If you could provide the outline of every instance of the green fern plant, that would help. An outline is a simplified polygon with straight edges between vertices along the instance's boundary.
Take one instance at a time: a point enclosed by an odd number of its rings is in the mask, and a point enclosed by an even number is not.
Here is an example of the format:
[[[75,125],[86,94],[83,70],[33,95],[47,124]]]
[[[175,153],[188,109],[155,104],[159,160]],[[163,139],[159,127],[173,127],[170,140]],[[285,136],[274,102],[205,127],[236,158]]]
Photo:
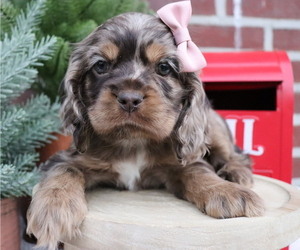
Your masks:
[[[2,0],[0,3],[0,14],[1,12],[0,19],[1,27],[0,38],[3,39],[3,34],[9,32],[12,25],[14,25],[15,21],[15,17],[17,16],[17,10],[11,2],[7,0]]]
[[[27,4],[26,12],[21,11],[16,18],[11,24],[11,30],[4,33],[0,43],[0,56],[1,60],[0,65],[0,86],[1,90],[0,94],[1,108],[0,112],[1,118],[0,129],[1,143],[0,147],[1,151],[0,160],[1,173],[0,177],[1,183],[1,197],[17,197],[31,194],[33,186],[37,183],[39,176],[36,168],[36,164],[39,159],[39,155],[35,150],[56,138],[50,133],[59,131],[59,124],[58,113],[59,105],[56,100],[53,104],[46,95],[42,94],[34,96],[22,103],[16,100],[22,93],[32,87],[38,76],[38,67],[44,66],[42,62],[50,59],[54,51],[57,39],[53,36],[48,36],[38,39],[36,33],[42,17],[46,9],[46,0],[35,0]]]

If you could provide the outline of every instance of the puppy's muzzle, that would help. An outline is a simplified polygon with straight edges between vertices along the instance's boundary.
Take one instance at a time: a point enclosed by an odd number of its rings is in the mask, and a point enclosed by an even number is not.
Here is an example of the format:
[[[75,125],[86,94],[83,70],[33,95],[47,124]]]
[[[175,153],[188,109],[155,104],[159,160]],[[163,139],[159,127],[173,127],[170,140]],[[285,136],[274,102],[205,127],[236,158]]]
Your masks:
[[[130,113],[134,112],[143,101],[144,97],[140,92],[132,91],[122,91],[124,92],[120,92],[117,97],[117,100],[121,108],[127,112]]]

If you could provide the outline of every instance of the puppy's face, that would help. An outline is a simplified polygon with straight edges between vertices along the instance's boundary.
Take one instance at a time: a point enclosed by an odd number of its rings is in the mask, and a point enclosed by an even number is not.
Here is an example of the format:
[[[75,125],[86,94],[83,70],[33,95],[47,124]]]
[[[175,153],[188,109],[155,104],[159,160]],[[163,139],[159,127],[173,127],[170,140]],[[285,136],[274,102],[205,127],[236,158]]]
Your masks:
[[[129,13],[113,18],[101,26],[78,46],[70,62],[76,69],[69,68],[69,74],[77,74],[72,83],[72,90],[76,96],[75,89],[79,88],[80,100],[85,108],[91,125],[97,134],[110,136],[117,135],[122,138],[140,137],[161,140],[170,135],[177,120],[182,107],[183,86],[180,80],[179,65],[176,55],[176,47],[172,36],[168,28],[155,17],[136,13]]]

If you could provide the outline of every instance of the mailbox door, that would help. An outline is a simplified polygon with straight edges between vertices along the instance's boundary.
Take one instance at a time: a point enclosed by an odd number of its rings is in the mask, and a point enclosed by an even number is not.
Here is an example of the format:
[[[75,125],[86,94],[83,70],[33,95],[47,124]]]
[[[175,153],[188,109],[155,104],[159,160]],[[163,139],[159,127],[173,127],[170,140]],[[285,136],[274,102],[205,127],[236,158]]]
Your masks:
[[[236,143],[245,153],[250,155],[254,164],[253,170],[255,174],[260,174],[279,179],[282,177],[280,171],[280,148],[279,146],[281,134],[280,129],[280,116],[278,112],[266,111],[263,112],[259,111],[222,111],[217,112],[226,119],[232,134],[236,141]]]

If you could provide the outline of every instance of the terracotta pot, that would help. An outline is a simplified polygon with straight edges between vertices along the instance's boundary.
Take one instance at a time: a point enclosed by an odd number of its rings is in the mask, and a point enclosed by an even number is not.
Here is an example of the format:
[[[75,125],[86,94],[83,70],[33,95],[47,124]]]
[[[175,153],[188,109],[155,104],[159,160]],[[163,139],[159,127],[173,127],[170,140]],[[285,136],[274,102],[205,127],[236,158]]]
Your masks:
[[[42,148],[38,150],[40,154],[40,162],[45,162],[50,157],[59,151],[65,150],[69,148],[72,142],[72,138],[71,136],[67,136],[60,134],[56,133],[54,134],[57,138],[57,140],[53,140],[53,141]]]
[[[17,199],[9,198],[8,198],[0,200],[1,206],[1,249],[6,250],[19,250],[20,248],[19,218],[18,207]]]

